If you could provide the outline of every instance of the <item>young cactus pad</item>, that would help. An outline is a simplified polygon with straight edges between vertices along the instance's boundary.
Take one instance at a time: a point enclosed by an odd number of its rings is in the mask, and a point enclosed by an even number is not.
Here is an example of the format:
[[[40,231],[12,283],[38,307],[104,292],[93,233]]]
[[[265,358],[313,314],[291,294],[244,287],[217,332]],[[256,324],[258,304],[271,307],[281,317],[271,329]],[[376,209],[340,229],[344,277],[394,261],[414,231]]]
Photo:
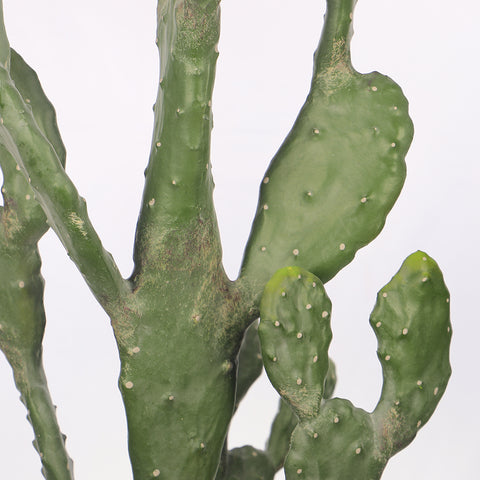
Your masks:
[[[283,398],[287,400],[300,418],[314,416],[318,414],[323,397],[325,381],[329,365],[328,350],[331,338],[330,321],[331,303],[325,292],[321,281],[314,275],[299,267],[286,267],[279,270],[266,285],[261,304],[261,319],[259,331],[265,367],[271,382]]]
[[[324,387],[324,365],[331,334],[328,322],[312,296],[312,280],[316,283],[316,292],[321,290],[320,280],[303,271],[291,268],[279,270],[267,285],[261,305],[261,319],[259,331],[267,373],[274,386],[299,417],[299,423],[292,435],[290,451],[286,459],[285,468],[287,479],[332,480],[351,478],[362,480],[379,480],[389,458],[410,443],[432,414],[445,390],[451,371],[449,363],[449,348],[451,333],[449,314],[449,294],[437,264],[423,252],[416,252],[407,258],[395,276],[379,293],[370,321],[378,339],[378,355],[382,364],[384,383],[381,398],[372,414],[355,407],[347,400],[337,398],[310,406]],[[307,328],[296,338],[289,333],[300,325]],[[319,369],[316,380],[310,372],[317,362]],[[285,376],[282,364],[289,362],[290,375]],[[317,346],[315,362],[310,359],[313,345]],[[282,358],[282,352],[288,352],[290,356]],[[308,309],[302,307],[309,300]]]

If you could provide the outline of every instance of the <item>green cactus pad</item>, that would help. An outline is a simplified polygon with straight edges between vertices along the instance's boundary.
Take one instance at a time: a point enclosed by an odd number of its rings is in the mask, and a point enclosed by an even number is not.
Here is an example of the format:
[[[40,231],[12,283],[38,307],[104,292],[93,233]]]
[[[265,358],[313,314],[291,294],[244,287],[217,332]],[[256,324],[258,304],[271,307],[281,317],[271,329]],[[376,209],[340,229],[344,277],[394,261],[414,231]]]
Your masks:
[[[261,317],[259,331],[265,368],[270,380],[281,396],[287,400],[300,418],[317,415],[323,396],[325,379],[327,374],[329,363],[327,351],[332,336],[330,326],[331,303],[318,277],[298,267],[286,267],[278,271],[266,285],[261,304]]]
[[[360,74],[353,69],[350,60],[350,45],[352,16],[355,0],[329,0],[325,26],[315,58],[315,68],[310,93],[291,131],[273,159],[263,179],[257,211],[245,254],[241,275],[260,290],[276,269],[289,265],[301,266],[314,273],[325,283],[352,260],[357,250],[377,236],[403,185],[406,171],[404,159],[412,139],[413,129],[408,113],[407,101],[398,86],[389,78],[378,73]]]
[[[378,356],[382,365],[384,383],[380,401],[373,415],[378,429],[381,433],[382,448],[387,454],[392,455],[410,443],[418,431],[430,418],[445,390],[451,371],[449,360],[449,349],[452,332],[449,316],[449,306],[450,296],[444,282],[442,274],[435,261],[423,252],[418,251],[407,258],[398,272],[389,283],[379,292],[376,305],[372,313],[370,322],[378,339]]]
[[[333,395],[336,385],[337,380],[336,369],[335,363],[329,358],[329,365],[325,382],[324,393],[323,395],[324,399],[330,399]]]
[[[228,472],[224,480],[273,480],[275,474],[275,470],[269,458],[265,453],[250,446],[246,446],[230,451],[228,455]]]
[[[378,480],[384,468],[384,463],[376,458],[374,426],[368,413],[353,406],[349,401],[340,399],[333,399],[327,401],[322,407],[322,411],[316,418],[300,423],[293,433],[291,448],[286,460],[285,471],[287,480],[297,479],[308,480],[337,480],[341,479],[370,480]]]

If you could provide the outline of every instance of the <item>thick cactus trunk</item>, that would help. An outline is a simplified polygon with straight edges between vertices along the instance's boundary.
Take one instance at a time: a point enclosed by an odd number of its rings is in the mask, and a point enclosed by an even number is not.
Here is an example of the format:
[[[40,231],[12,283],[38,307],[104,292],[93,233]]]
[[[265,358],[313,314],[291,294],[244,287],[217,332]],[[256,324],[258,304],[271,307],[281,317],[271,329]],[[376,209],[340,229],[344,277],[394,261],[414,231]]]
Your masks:
[[[120,345],[122,368],[120,384],[126,407],[129,431],[129,448],[136,480],[154,477],[165,478],[192,478],[210,480],[215,476],[228,426],[234,409],[236,371],[235,360],[242,333],[238,326],[239,293],[223,272],[219,235],[213,204],[213,183],[210,166],[211,103],[219,32],[219,0],[187,1],[159,1],[157,33],[161,65],[158,97],[155,106],[155,126],[135,247],[135,270],[132,276],[132,311],[136,312],[132,328],[116,335]]]
[[[120,349],[122,368],[120,383],[128,420],[130,455],[136,480],[158,476],[162,478],[192,478],[210,480],[214,478],[227,430],[234,408],[236,369],[235,360],[241,333],[235,325],[238,318],[239,293],[227,279],[218,261],[219,245],[211,240],[211,227],[207,222],[191,222],[189,231],[172,231],[163,238],[163,244],[157,248],[159,269],[155,275],[141,275],[136,279],[130,310],[121,323],[129,326],[116,335]]]

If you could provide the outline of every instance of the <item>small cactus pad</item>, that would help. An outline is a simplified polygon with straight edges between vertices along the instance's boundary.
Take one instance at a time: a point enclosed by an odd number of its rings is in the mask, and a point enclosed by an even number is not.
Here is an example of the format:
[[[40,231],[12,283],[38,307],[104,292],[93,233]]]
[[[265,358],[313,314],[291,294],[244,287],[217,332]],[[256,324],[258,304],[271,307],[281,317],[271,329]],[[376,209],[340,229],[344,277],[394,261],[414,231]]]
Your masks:
[[[32,109],[32,113],[36,123],[45,136],[52,145],[63,166],[65,165],[66,151],[58,129],[55,110],[53,106],[45,94],[36,73],[15,50],[11,49],[11,68],[10,73],[17,89],[22,96],[27,106]]]
[[[370,415],[366,412],[353,406],[349,401],[340,399],[333,399],[325,402],[319,415],[312,419],[300,423],[293,432],[290,451],[286,459],[285,470],[287,480],[299,479],[318,480],[342,480],[346,479],[365,480],[377,480],[384,468],[383,462],[376,457],[374,426]]]
[[[381,433],[382,447],[390,456],[394,454],[412,441],[420,427],[426,423],[435,409],[446,388],[451,371],[449,360],[449,348],[452,332],[449,316],[449,303],[450,297],[441,272],[435,261],[423,252],[418,251],[407,258],[398,272],[388,284],[379,292],[376,305],[372,313],[370,322],[378,339],[378,356],[382,365],[384,383],[380,401],[373,415],[378,428]]]
[[[263,179],[256,215],[246,250],[241,275],[260,289],[277,269],[289,265],[301,266],[316,274],[324,283],[352,260],[357,250],[377,236],[403,185],[406,171],[404,159],[412,139],[413,129],[408,113],[408,104],[399,87],[389,78],[378,73],[360,74],[351,67],[349,47],[354,0],[330,0],[328,4],[325,26],[315,58],[314,75],[309,95],[291,131],[273,159]]]
[[[287,400],[300,418],[317,415],[323,396],[325,381],[329,365],[328,350],[332,335],[330,325],[331,303],[318,277],[298,267],[286,267],[278,271],[266,285],[260,308],[261,314],[259,333],[265,367],[270,380],[281,396]]]

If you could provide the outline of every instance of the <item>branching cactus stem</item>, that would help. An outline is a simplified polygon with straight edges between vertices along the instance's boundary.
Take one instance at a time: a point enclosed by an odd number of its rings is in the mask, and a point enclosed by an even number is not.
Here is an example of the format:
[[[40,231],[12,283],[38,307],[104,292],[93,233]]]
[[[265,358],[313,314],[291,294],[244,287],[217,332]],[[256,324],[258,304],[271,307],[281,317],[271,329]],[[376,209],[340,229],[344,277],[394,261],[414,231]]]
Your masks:
[[[0,228],[0,347],[13,367],[16,384],[28,409],[46,480],[73,480],[73,472],[48,391],[41,360],[45,319],[37,242],[50,225],[111,321],[121,360],[119,384],[127,416],[129,450],[134,480],[164,479],[229,480],[271,480],[283,465],[288,479],[339,480],[346,478],[378,480],[388,459],[411,441],[432,413],[448,382],[450,328],[446,288],[436,263],[422,252],[410,257],[380,295],[370,321],[379,340],[379,355],[384,374],[384,387],[377,408],[370,414],[333,395],[336,380],[335,367],[329,356],[331,305],[323,285],[353,259],[356,252],[379,234],[405,180],[405,156],[414,135],[407,102],[399,86],[381,73],[360,74],[351,66],[350,49],[355,0],[328,0],[323,31],[315,56],[311,89],[289,134],[276,153],[262,179],[258,205],[238,278],[232,282],[224,272],[220,239],[214,206],[210,148],[212,124],[212,100],[220,27],[220,0],[157,0],[157,42],[161,58],[151,147],[134,245],[134,270],[129,278],[123,279],[112,256],[106,251],[89,218],[86,203],[65,171],[65,150],[56,125],[55,113],[31,67],[9,46],[0,2],[0,164],[4,178]],[[264,365],[282,399],[265,451],[248,446],[229,450],[227,434],[231,417]]]

